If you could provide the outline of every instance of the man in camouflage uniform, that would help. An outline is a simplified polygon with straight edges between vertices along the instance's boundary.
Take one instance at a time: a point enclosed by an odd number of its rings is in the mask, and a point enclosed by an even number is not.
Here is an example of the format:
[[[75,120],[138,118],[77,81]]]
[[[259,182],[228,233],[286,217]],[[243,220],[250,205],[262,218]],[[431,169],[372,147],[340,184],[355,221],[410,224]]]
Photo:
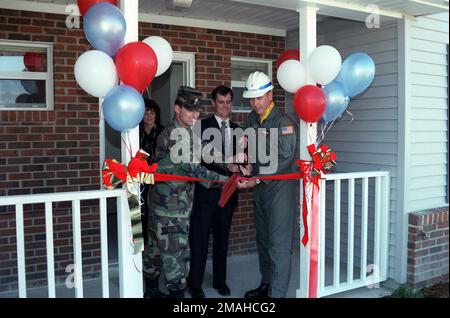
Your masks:
[[[166,286],[170,293],[169,297],[183,298],[189,269],[189,259],[190,255],[188,245],[189,219],[193,204],[194,182],[158,182],[149,190],[149,222],[148,227],[149,243],[144,252],[144,275],[146,283],[145,297],[152,298],[166,297],[166,295],[159,290],[158,285],[160,273],[164,274],[166,281]],[[175,119],[166,127],[158,138],[155,156],[158,167],[158,172],[214,180],[225,181],[228,177],[223,176],[200,165],[200,160],[194,161],[193,131],[192,127],[199,116],[201,93],[189,87],[181,86],[175,102]],[[226,166],[234,171],[237,166],[233,165]],[[171,134],[176,136],[176,140],[171,139]],[[182,148],[181,156],[177,156]],[[208,187],[212,185],[208,183],[204,184]]]
[[[295,193],[296,181],[261,180],[260,182],[254,180],[254,208],[256,227],[256,237],[261,276],[261,283],[259,287],[249,291],[245,294],[245,298],[264,298],[269,296],[274,298],[285,297],[290,277],[292,238],[295,215]],[[254,128],[258,147],[265,143],[264,153],[269,154],[270,160],[274,160],[276,164],[270,168],[270,162],[264,163],[259,153],[254,159],[249,153],[250,164],[254,162],[254,171],[256,175],[292,173],[294,169],[294,162],[297,157],[296,150],[298,127],[291,117],[281,112],[275,105],[273,101],[273,86],[269,77],[261,72],[253,72],[248,78],[243,96],[249,99],[253,110],[249,115],[245,124],[245,128]],[[270,136],[279,138],[274,139],[276,143],[271,150]]]

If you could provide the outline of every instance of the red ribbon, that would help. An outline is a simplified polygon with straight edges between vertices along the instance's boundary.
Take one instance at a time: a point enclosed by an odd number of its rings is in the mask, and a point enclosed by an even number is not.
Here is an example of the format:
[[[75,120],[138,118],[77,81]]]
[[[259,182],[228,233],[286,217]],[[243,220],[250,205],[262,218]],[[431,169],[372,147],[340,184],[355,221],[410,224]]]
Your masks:
[[[298,173],[285,174],[275,175],[262,176],[248,177],[244,177],[237,174],[233,174],[227,181],[224,186],[222,190],[220,199],[218,205],[223,208],[224,206],[235,191],[237,187],[238,182],[244,180],[298,180],[302,178],[303,174],[300,172]]]
[[[306,190],[307,183],[312,183],[311,206],[311,240],[310,255],[309,278],[309,297],[317,298],[318,274],[318,231],[319,209],[319,199],[318,194],[320,190],[319,183],[322,173],[327,173],[336,163],[336,156],[327,145],[321,145],[318,150],[313,143],[307,147],[313,161],[299,160],[295,162],[299,167],[300,171],[296,173],[266,176],[244,177],[234,173],[225,183],[220,198],[219,205],[223,207],[235,191],[240,180],[298,180],[303,178],[302,189],[303,187],[302,221],[303,219],[304,232],[301,242],[305,247],[309,243],[308,212]],[[119,182],[111,180],[115,177],[123,182],[127,181],[127,175],[136,180],[148,180],[148,178],[142,177],[151,175],[152,182],[178,181],[193,182],[205,182],[224,183],[221,181],[215,181],[183,176],[157,173],[157,163],[148,166],[145,154],[140,151],[132,158],[128,167],[121,164],[114,160],[105,160],[105,167],[102,172],[103,178],[103,183],[108,187],[113,187]]]
[[[156,172],[158,166],[156,162],[149,166],[146,159],[147,158],[147,154],[141,150],[131,159],[128,167],[114,160],[106,159],[104,162],[104,167],[102,171],[103,183],[107,188],[115,187],[118,183],[127,181],[127,177],[131,177],[134,181],[138,181],[141,183],[148,183],[173,181],[174,182],[200,182],[223,183],[223,181],[216,181],[205,179],[168,174],[164,174]],[[152,176],[152,182],[146,182],[148,176]]]
[[[314,144],[310,144],[307,148],[311,156],[312,161],[299,160],[299,164],[304,175],[303,180],[303,193],[302,216],[304,228],[304,234],[301,241],[304,246],[306,246],[309,240],[307,215],[308,217],[308,212],[306,192],[306,187],[308,183],[312,183],[311,204],[311,240],[310,253],[309,276],[309,287],[308,294],[310,298],[317,298],[318,274],[318,259],[319,247],[318,241],[319,206],[319,199],[318,194],[320,190],[319,181],[322,173],[327,173],[336,163],[336,155],[325,145],[321,145],[318,150]]]

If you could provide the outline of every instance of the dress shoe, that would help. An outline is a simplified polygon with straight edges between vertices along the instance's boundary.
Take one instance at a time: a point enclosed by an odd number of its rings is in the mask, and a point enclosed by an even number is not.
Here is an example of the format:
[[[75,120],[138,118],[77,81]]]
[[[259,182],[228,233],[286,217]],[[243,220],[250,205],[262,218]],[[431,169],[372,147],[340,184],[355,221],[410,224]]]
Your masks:
[[[191,296],[191,298],[205,298],[205,295],[203,290],[202,289],[202,288],[189,287],[188,290],[188,291]]]
[[[225,282],[221,284],[213,284],[213,288],[215,288],[218,292],[220,295],[225,296],[230,296],[231,292],[230,293],[230,289]]]
[[[244,298],[268,298],[268,296],[270,285],[268,284],[262,284],[257,288],[249,291],[245,294]]]

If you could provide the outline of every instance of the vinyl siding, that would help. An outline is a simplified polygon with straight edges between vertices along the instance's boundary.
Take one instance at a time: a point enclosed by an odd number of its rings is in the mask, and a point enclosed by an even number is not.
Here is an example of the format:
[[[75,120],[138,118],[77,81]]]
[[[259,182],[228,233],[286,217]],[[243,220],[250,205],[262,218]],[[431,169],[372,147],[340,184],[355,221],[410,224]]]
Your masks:
[[[335,150],[338,159],[336,168],[337,172],[349,172],[383,170],[389,171],[391,177],[390,202],[390,221],[389,276],[393,278],[396,261],[395,247],[396,241],[395,225],[397,218],[396,204],[397,200],[396,186],[397,180],[398,124],[398,77],[397,26],[395,22],[381,24],[380,29],[368,29],[363,22],[339,21],[332,20],[319,27],[318,45],[327,44],[335,47],[341,54],[343,60],[349,55],[355,52],[363,52],[371,56],[376,65],[376,76],[370,87],[363,93],[351,99],[348,110],[352,115],[344,115],[329,131],[324,142]],[[360,182],[355,182],[355,220],[354,243],[355,267],[359,265],[361,241],[360,227],[361,209],[361,187]],[[347,227],[347,187],[346,182],[341,185],[341,260],[346,261]],[[369,232],[367,244],[368,253],[367,264],[371,264],[373,252],[373,240],[374,190],[374,178],[370,178],[369,183],[368,222]],[[327,229],[332,229],[334,219],[332,210],[334,205],[333,198],[334,187],[332,185],[327,191]],[[333,237],[329,235],[326,246],[331,248]]]
[[[409,101],[410,113],[410,145],[409,172],[406,179],[406,185],[409,192],[408,212],[432,208],[448,204],[448,46],[449,40],[448,27],[448,12],[419,18],[410,23],[409,35],[410,47],[410,84],[411,97]]]

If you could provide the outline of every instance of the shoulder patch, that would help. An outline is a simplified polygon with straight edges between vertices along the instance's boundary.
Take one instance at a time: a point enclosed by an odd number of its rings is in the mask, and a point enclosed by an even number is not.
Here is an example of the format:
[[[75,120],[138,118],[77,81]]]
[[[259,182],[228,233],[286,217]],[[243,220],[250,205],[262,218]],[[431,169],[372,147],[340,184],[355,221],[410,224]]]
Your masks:
[[[281,134],[284,135],[289,135],[294,133],[294,131],[293,126],[285,126],[281,127]]]

